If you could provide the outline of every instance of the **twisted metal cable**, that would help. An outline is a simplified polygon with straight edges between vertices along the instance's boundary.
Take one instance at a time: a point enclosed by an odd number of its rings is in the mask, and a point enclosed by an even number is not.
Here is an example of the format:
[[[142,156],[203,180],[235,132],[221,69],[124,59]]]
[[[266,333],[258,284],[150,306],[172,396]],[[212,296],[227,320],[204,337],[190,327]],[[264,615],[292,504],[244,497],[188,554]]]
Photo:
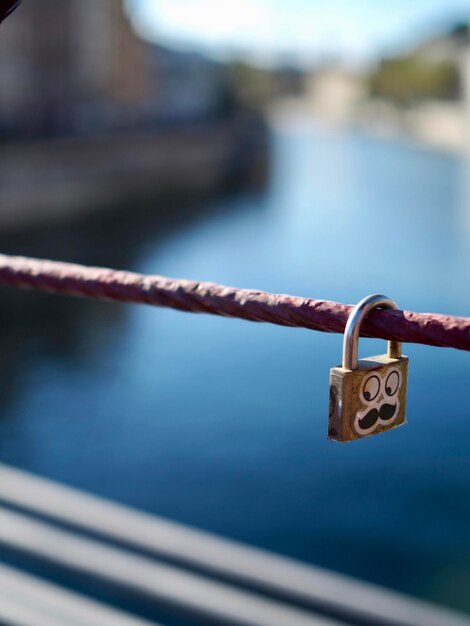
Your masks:
[[[247,320],[342,334],[353,306],[340,303],[224,286],[212,283],[168,278],[156,275],[144,275],[130,272],[15,256],[0,255],[0,284],[86,298],[133,303],[141,303],[197,313],[207,313]],[[361,326],[361,336],[460,349],[470,351],[470,318],[430,313],[419,313],[410,311],[374,310]]]

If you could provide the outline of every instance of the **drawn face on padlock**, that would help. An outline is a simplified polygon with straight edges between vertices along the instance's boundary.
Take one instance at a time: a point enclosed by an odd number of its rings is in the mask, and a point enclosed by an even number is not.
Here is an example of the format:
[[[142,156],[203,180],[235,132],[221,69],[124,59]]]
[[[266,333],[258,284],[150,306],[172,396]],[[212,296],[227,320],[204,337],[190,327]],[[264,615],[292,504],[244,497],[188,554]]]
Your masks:
[[[364,408],[356,413],[353,423],[354,431],[360,436],[365,436],[371,434],[380,426],[390,427],[399,414],[400,408],[400,393],[402,382],[402,375],[400,369],[393,365],[383,371],[375,371],[365,376],[361,385],[359,394],[359,398]]]
[[[405,423],[405,411],[408,358],[401,355],[401,344],[393,341],[388,343],[388,353],[359,360],[357,356],[360,324],[369,312],[377,307],[390,308],[397,308],[394,302],[383,296],[368,296],[354,308],[348,320],[344,337],[342,366],[331,369],[330,377],[330,402],[328,435],[330,439],[344,442],[376,434],[396,427]]]

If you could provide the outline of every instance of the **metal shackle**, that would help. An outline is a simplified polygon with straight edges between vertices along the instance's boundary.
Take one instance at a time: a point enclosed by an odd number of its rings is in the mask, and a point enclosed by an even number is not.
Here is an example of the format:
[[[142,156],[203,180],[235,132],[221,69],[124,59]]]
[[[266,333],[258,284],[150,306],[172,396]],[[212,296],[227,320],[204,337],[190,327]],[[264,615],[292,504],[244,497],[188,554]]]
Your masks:
[[[365,317],[373,310],[377,308],[394,309],[398,309],[397,304],[389,298],[383,295],[375,294],[366,297],[359,302],[353,309],[348,319],[345,329],[343,344],[343,350],[342,369],[353,370],[357,368],[358,356],[358,346],[360,326]],[[402,346],[401,342],[395,341],[388,341],[387,357],[392,358],[400,358],[402,355]]]

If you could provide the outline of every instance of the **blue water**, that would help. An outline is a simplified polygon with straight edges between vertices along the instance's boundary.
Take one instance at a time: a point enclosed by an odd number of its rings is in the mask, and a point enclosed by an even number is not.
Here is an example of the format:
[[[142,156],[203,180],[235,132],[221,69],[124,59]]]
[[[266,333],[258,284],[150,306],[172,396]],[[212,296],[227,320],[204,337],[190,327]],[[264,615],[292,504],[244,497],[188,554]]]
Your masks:
[[[329,369],[341,360],[341,336],[143,307],[76,302],[22,292],[18,306],[37,322],[34,326],[12,316],[3,370],[9,390],[0,407],[0,460],[169,518],[429,599],[470,611],[470,469],[469,355],[454,350],[408,345],[403,350],[410,357],[408,426],[345,446],[326,441]],[[129,269],[354,303],[370,292],[384,292],[406,309],[464,315],[470,314],[470,168],[463,159],[399,142],[317,129],[304,122],[285,125],[273,134],[273,178],[265,195],[239,196],[213,202],[213,208],[166,232],[133,229],[128,244],[134,251],[125,264]],[[361,341],[362,354],[384,351],[383,341]]]

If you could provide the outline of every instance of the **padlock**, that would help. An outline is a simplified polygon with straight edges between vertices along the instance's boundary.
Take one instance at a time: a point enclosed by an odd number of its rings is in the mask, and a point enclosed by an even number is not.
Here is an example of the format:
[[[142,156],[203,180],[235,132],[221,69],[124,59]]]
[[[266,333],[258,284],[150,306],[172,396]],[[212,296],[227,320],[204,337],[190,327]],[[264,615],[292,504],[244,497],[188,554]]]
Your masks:
[[[408,357],[402,355],[401,342],[389,341],[387,354],[370,357],[358,360],[358,344],[361,321],[375,308],[398,309],[396,302],[382,295],[371,295],[360,301],[351,312],[345,328],[342,365],[331,369],[330,374],[330,390],[328,438],[342,442],[346,442],[383,432],[402,425],[407,421],[405,416],[408,367]]]

